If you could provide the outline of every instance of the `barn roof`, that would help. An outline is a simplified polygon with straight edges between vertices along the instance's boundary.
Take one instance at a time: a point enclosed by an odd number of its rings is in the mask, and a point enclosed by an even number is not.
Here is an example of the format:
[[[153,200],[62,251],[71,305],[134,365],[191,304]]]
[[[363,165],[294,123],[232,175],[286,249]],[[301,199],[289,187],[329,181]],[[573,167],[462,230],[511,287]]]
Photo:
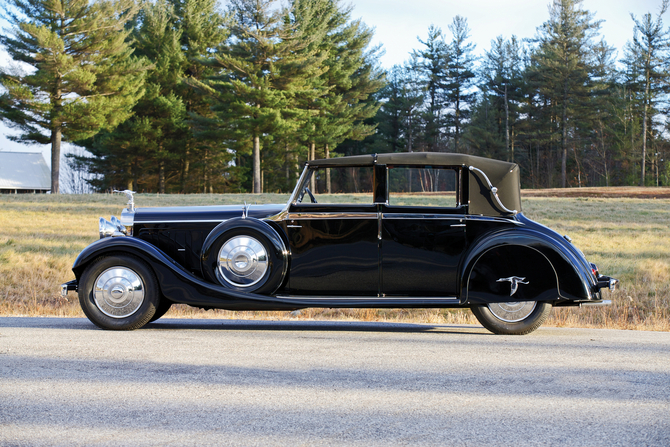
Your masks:
[[[23,152],[8,152],[0,151],[0,189],[50,190],[51,186],[51,173],[41,153]]]

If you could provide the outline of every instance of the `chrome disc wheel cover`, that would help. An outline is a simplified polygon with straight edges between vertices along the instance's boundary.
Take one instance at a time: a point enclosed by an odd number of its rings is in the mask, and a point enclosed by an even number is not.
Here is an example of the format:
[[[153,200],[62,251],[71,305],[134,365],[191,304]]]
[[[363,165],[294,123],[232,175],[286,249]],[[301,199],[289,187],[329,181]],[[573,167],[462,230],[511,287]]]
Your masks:
[[[217,262],[217,269],[216,273],[218,278],[224,285],[227,284],[240,288],[250,287],[258,283],[264,278],[269,266],[268,254],[263,244],[253,237],[247,236],[235,236],[225,242],[219,252]]]
[[[96,305],[101,312],[109,317],[118,319],[128,317],[134,314],[141,306],[144,301],[145,293],[145,287],[141,278],[137,273],[130,269],[125,267],[116,266],[108,269],[101,273],[96,279],[94,284],[93,297]]]
[[[495,317],[504,322],[511,323],[523,321],[525,319],[534,311],[537,303],[534,301],[520,301],[516,302],[494,303],[488,303],[488,308]]]

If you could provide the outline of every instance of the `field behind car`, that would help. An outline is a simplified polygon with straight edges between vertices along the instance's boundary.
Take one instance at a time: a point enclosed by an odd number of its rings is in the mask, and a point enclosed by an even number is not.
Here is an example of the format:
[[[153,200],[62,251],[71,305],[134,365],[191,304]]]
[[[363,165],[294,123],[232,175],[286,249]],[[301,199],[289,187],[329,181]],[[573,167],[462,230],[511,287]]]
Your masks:
[[[547,325],[567,327],[594,327],[670,331],[670,188],[585,188],[580,192],[577,188],[565,190],[541,190],[523,191],[523,211],[527,216],[571,237],[591,262],[597,263],[602,273],[621,279],[621,288],[614,294],[605,293],[605,298],[614,301],[609,307],[554,309]],[[82,249],[98,238],[98,217],[118,216],[125,205],[124,196],[100,194],[91,195],[0,195],[0,315],[59,316],[83,316],[74,293],[70,293],[67,299],[60,297],[59,284],[75,277],[70,269],[75,258]],[[254,312],[202,311],[184,306],[176,306],[166,315],[174,317],[261,319],[334,319],[439,323],[476,323],[470,312],[458,310],[358,309],[307,309],[300,312]],[[250,203],[284,203],[288,196],[275,194],[195,195],[164,195],[138,194],[135,201],[140,206],[216,205]],[[344,197],[333,197],[337,202]]]

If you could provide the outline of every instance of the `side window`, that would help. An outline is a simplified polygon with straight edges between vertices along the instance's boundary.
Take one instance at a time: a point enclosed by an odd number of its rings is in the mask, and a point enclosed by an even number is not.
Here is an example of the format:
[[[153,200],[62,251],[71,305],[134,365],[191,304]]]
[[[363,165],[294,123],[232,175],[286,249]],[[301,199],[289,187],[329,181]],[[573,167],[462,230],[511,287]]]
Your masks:
[[[373,167],[337,167],[333,168],[322,168],[311,170],[311,176],[303,187],[301,203],[310,203],[313,199],[308,195],[310,191],[317,203],[324,204],[373,204]],[[305,187],[309,189],[309,192],[305,191]]]
[[[396,206],[417,206],[458,207],[458,171],[453,169],[426,167],[408,167],[398,166],[389,168],[389,205]]]

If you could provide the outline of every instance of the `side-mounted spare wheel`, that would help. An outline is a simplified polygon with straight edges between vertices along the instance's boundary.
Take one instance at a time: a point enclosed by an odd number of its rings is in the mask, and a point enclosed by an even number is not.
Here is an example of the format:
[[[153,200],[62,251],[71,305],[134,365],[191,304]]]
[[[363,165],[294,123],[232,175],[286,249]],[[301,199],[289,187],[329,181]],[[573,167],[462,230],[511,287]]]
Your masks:
[[[542,325],[551,312],[552,305],[546,302],[524,301],[492,303],[485,305],[472,307],[471,310],[479,322],[487,329],[495,334],[504,335],[524,335],[534,331]]]
[[[213,229],[204,242],[201,259],[203,274],[209,281],[221,284],[226,287],[237,291],[252,292],[262,294],[270,294],[277,290],[284,280],[287,268],[287,254],[286,245],[277,232],[268,223],[252,218],[236,218],[224,222]]]
[[[84,271],[79,282],[79,301],[86,316],[97,326],[104,329],[117,330],[132,330],[140,328],[149,322],[154,316],[159,305],[160,295],[157,282],[153,272],[147,264],[134,256],[121,254],[99,258],[88,266]]]

